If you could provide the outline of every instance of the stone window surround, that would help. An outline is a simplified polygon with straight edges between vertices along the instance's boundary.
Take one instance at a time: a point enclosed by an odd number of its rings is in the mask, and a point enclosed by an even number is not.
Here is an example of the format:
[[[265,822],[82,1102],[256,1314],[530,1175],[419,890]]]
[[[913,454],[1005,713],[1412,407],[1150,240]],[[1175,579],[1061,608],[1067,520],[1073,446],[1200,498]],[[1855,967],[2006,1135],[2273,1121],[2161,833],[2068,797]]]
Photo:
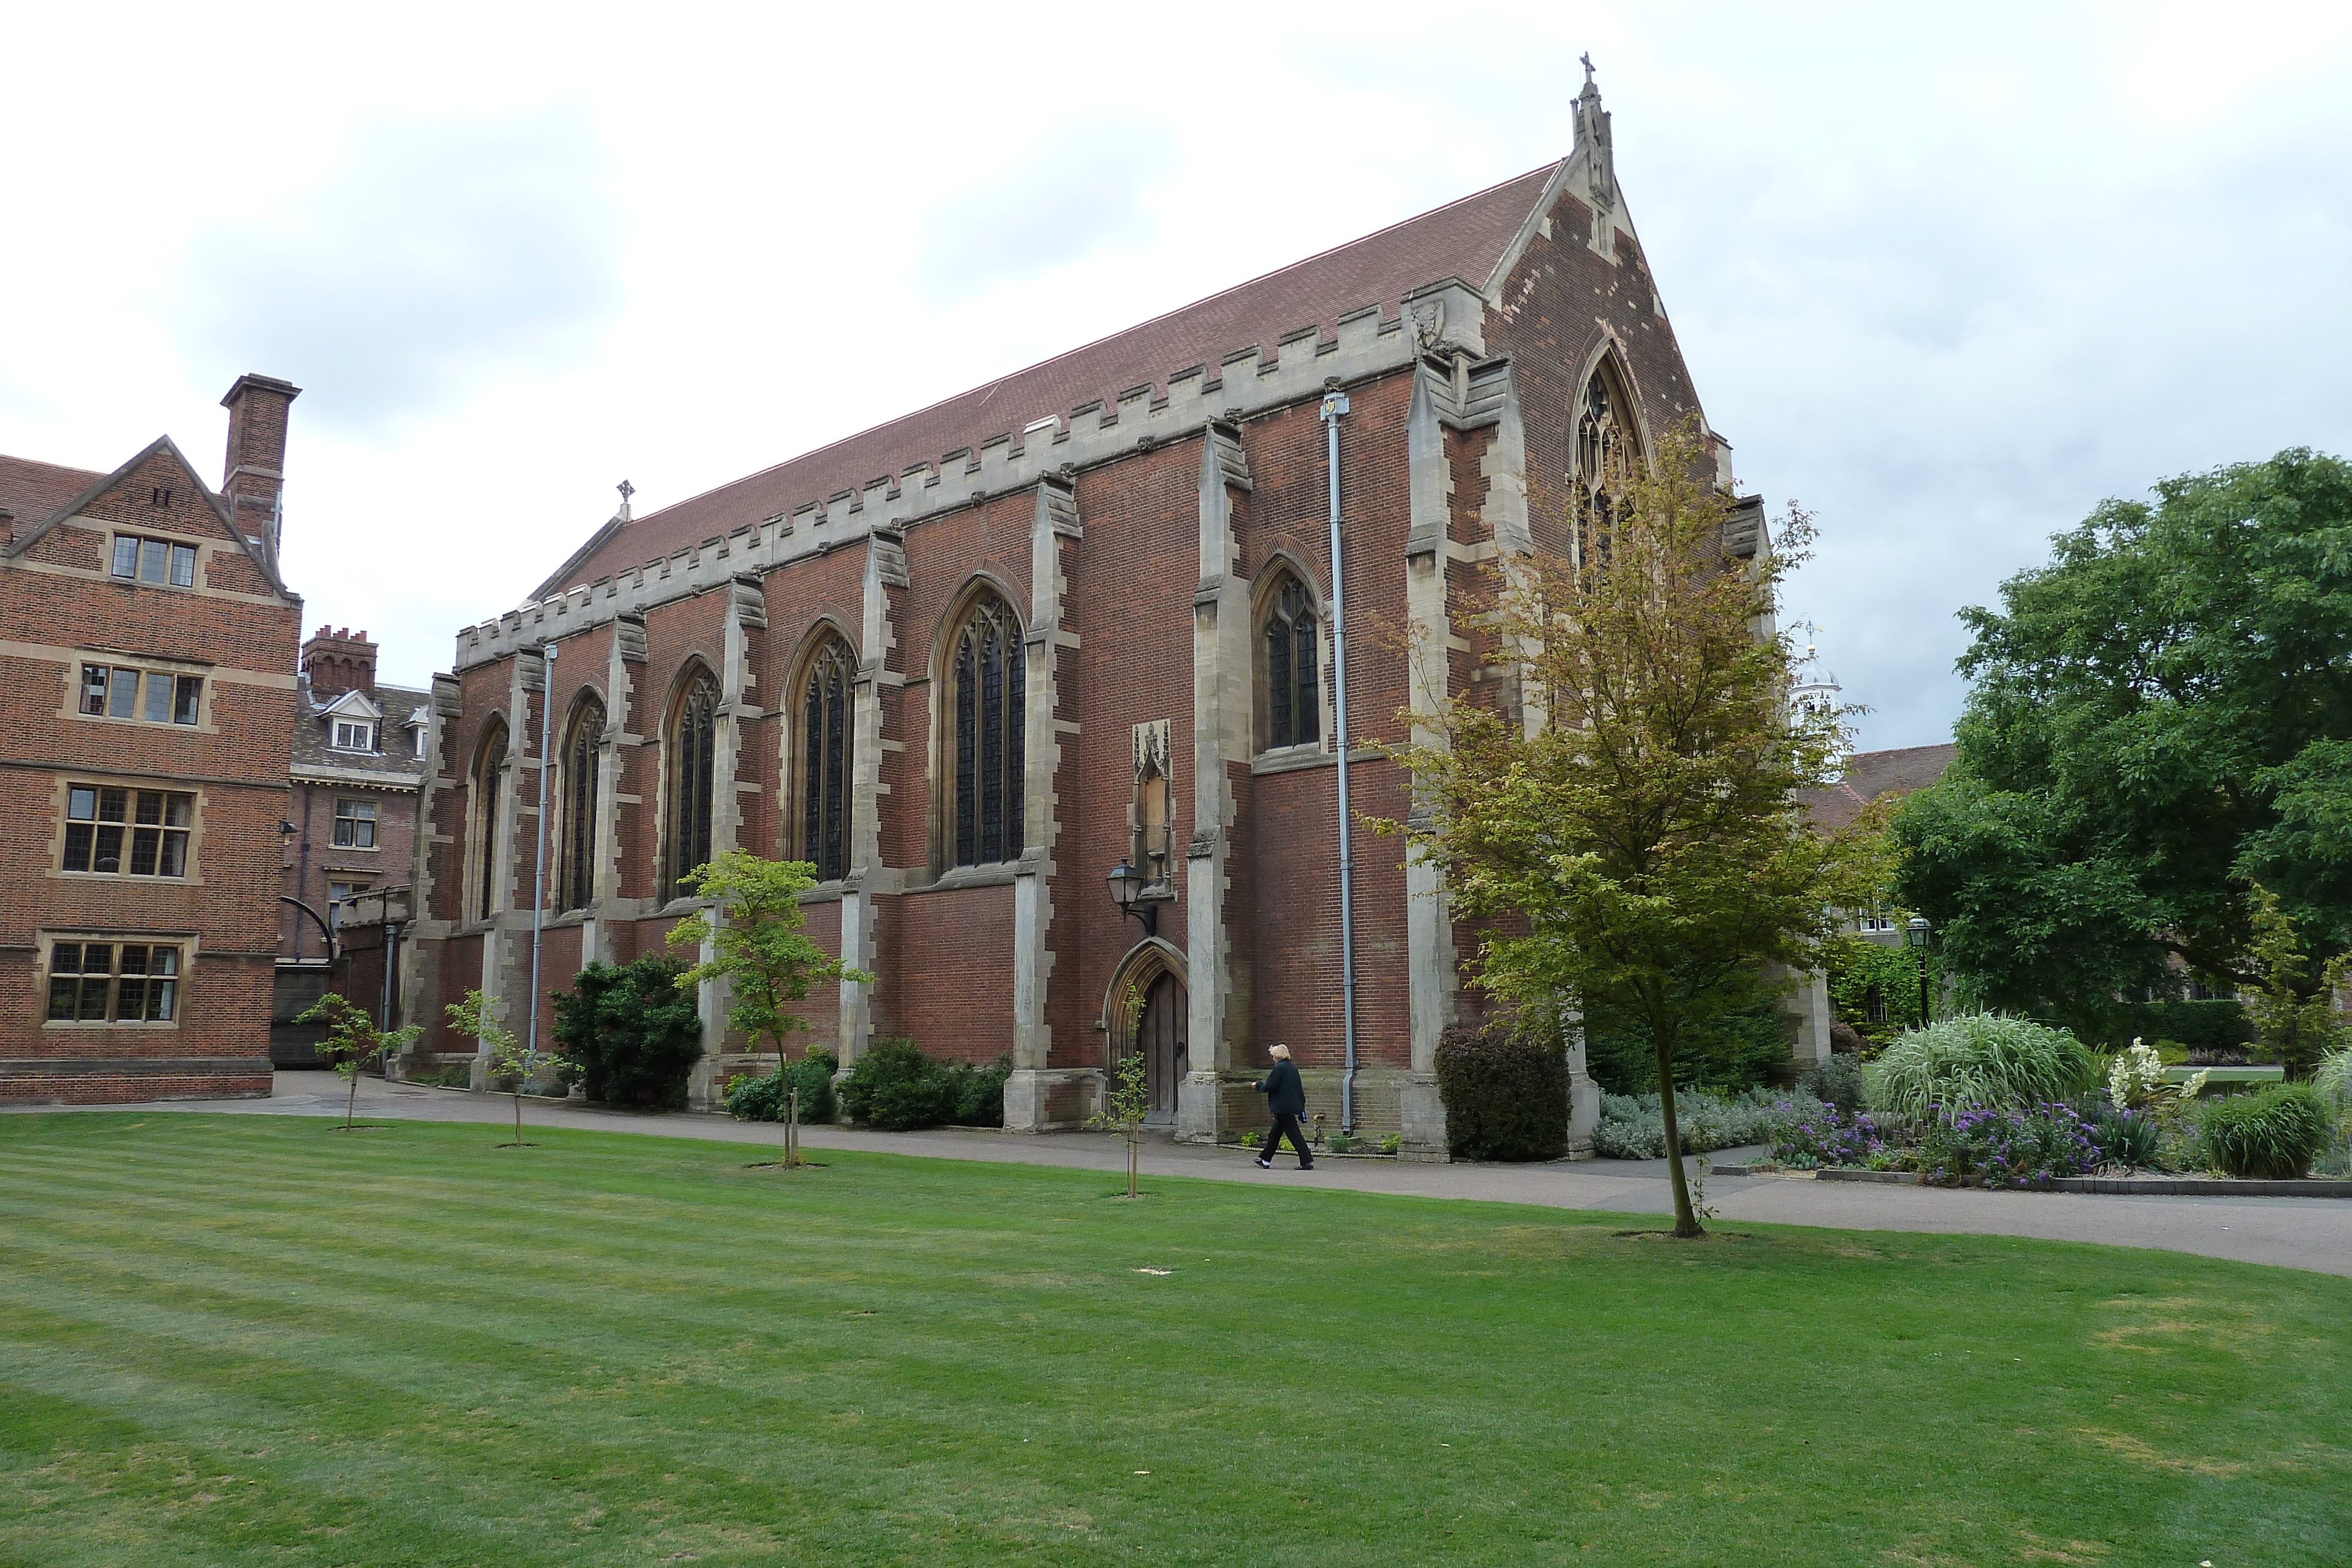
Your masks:
[[[122,885],[166,884],[175,886],[202,886],[205,881],[201,873],[205,821],[205,791],[192,783],[152,776],[126,776],[90,770],[55,773],[51,811],[54,831],[47,850],[46,874],[55,880]],[[134,795],[141,791],[189,795],[191,801],[191,820],[187,830],[184,874],[177,877],[135,876],[128,873],[75,872],[63,869],[70,789],[77,786],[125,789]]]
[[[185,733],[218,734],[214,705],[216,666],[210,662],[142,652],[90,646],[70,649],[70,657],[61,660],[62,697],[58,717],[70,722],[103,725],[135,725]],[[102,664],[111,668],[137,668],[142,674],[195,677],[201,684],[197,718],[194,725],[149,720],[135,715],[126,717],[82,713],[80,706],[84,664]]]
[[[172,946],[180,949],[179,990],[173,1018],[167,1020],[48,1020],[44,1017],[41,1028],[77,1031],[126,1030],[150,1031],[179,1030],[185,1016],[187,989],[199,956],[201,939],[194,932],[99,929],[91,927],[59,927],[37,930],[33,981],[39,1012],[45,1015],[54,948],[58,941]]]
[[[1287,550],[1276,549],[1263,562],[1251,584],[1251,740],[1253,757],[1270,761],[1265,771],[1280,770],[1280,763],[1297,756],[1295,766],[1311,766],[1318,757],[1335,761],[1334,634],[1328,601],[1317,579],[1303,561]],[[1279,747],[1269,745],[1270,707],[1265,633],[1284,586],[1295,579],[1305,591],[1308,611],[1317,620],[1318,739]]]

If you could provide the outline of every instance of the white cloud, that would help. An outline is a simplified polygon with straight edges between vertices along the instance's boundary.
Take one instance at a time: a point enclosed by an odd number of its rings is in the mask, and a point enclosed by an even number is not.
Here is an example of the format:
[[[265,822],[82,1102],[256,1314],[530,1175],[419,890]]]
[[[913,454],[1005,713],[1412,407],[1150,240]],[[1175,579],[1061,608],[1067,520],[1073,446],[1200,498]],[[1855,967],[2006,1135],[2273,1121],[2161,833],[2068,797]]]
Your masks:
[[[1985,601],[2103,497],[2294,444],[2352,449],[2352,173],[2347,26],[2336,7],[2243,6],[2218,34],[2207,8],[2006,5],[1947,13],[1828,3],[1771,8],[1499,5],[1454,16],[1399,5],[1105,9],[412,6],[392,18],[320,7],[40,13],[12,35],[11,137],[0,144],[0,183],[40,232],[0,256],[0,450],[106,468],[164,429],[199,454],[219,438],[218,393],[245,369],[302,381],[289,464],[289,567],[313,619],[374,629],[391,673],[413,681],[449,662],[455,628],[510,606],[609,513],[620,477],[661,506],[1559,156],[1588,47],[1614,115],[1620,172],[1711,420],[1736,442],[1744,481],[1819,513],[1822,549],[1795,588],[1878,747],[1940,739],[1959,705],[1958,607]],[[87,78],[104,60],[104,112]]]

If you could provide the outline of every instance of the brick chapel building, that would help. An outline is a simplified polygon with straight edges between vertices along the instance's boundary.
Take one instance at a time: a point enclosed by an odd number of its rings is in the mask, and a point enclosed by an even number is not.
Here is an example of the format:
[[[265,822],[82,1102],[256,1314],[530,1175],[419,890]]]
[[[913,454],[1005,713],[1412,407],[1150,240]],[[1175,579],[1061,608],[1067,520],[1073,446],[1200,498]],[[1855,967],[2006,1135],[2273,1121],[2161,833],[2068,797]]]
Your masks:
[[[56,1103],[268,1094],[268,1014],[277,950],[279,846],[297,696],[293,663],[302,606],[277,569],[287,416],[299,388],[250,374],[230,388],[226,472],[215,492],[166,435],[108,475],[0,456],[0,655],[9,694],[0,829],[0,1101]]]
[[[810,933],[874,979],[811,998],[813,1038],[851,1061],[875,1039],[908,1036],[934,1055],[1012,1062],[1008,1126],[1070,1126],[1095,1105],[1105,1065],[1131,1049],[1116,998],[1132,983],[1159,1114],[1193,1139],[1264,1121],[1251,1082],[1276,1040],[1292,1046],[1315,1109],[1339,1122],[1346,1054],[1339,883],[1333,565],[1327,522],[1326,392],[1345,393],[1339,436],[1353,803],[1360,816],[1406,815],[1402,770],[1362,742],[1402,737],[1399,716],[1483,679],[1469,603],[1510,555],[1574,548],[1561,511],[1591,495],[1607,464],[1704,416],[1612,169],[1609,118],[1588,81],[1569,158],[944,402],[642,517],[625,505],[518,609],[459,634],[455,672],[435,678],[405,1016],[422,1020],[478,986],[525,1018],[542,704],[552,703],[545,975],[554,989],[583,962],[651,953],[687,910],[680,874],[730,845],[814,862]],[[1433,1063],[1440,1032],[1475,1004],[1461,982],[1471,934],[1454,930],[1435,876],[1358,824],[1353,831],[1358,1124],[1432,1158],[1446,1147]],[[698,1104],[746,1064],[709,994]],[[1106,876],[1123,862],[1139,873],[1152,929],[1114,904]],[[1748,508],[1737,553],[1757,550],[1761,510]],[[473,1053],[442,1030],[425,1049]]]

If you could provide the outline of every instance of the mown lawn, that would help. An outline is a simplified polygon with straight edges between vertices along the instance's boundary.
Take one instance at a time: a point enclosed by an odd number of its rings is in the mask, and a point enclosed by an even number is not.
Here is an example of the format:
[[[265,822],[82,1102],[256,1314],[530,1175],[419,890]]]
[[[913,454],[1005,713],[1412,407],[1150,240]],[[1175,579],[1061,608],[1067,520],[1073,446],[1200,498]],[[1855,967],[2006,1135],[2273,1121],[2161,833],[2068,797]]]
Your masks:
[[[0,1118],[0,1562],[14,1563],[600,1563],[1802,1564],[2341,1564],[2352,1562],[2352,1281],[2159,1253],[1975,1238],[1868,1235],[1752,1227],[1694,1245],[1624,1234],[1625,1218],[1175,1180],[1134,1205],[1090,1173],[831,1153],[827,1168],[792,1176],[746,1169],[742,1146],[541,1130],[539,1149],[496,1150],[500,1128],[412,1124],[345,1135],[315,1120],[111,1113]]]

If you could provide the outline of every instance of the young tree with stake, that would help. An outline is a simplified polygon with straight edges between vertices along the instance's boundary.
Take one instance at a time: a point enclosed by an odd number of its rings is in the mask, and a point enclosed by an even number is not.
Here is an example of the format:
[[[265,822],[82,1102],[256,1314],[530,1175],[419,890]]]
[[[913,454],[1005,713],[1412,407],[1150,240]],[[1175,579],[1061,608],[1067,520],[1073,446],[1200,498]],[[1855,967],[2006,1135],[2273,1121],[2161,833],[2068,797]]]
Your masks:
[[[1136,1028],[1146,1005],[1141,994],[1131,980],[1122,986],[1115,1003],[1122,1025],[1119,1035],[1135,1047],[1115,1065],[1107,1083],[1103,1111],[1088,1119],[1088,1126],[1114,1130],[1123,1138],[1127,1155],[1129,1184],[1127,1198],[1138,1198],[1140,1129],[1151,1105],[1147,1066],[1140,1046],[1136,1043]]]
[[[827,955],[805,936],[801,894],[815,885],[814,867],[805,862],[768,860],[741,850],[730,850],[687,873],[682,882],[709,904],[672,929],[666,940],[674,947],[709,948],[711,956],[678,976],[676,984],[686,991],[705,981],[731,981],[730,1027],[754,1040],[768,1040],[776,1050],[780,1080],[788,1070],[786,1035],[810,1027],[794,1009],[819,982],[831,979],[870,985],[874,977]],[[797,1163],[796,1137],[788,1130],[791,1162]]]
[[[1687,429],[1661,441],[1654,467],[1633,461],[1605,486],[1606,503],[1559,519],[1576,549],[1508,559],[1487,614],[1486,664],[1517,674],[1535,724],[1494,706],[1495,681],[1404,717],[1422,732],[1402,752],[1423,811],[1412,824],[1387,822],[1443,869],[1455,915],[1494,923],[1481,946],[1480,986],[1506,1003],[1573,1007],[1646,1039],[1655,1060],[1668,1149],[1681,1151],[1674,1087],[1682,1046],[1749,997],[1759,965],[1816,968],[1843,909],[1863,902],[1877,877],[1874,820],[1834,838],[1817,836],[1794,792],[1822,779],[1842,750],[1841,716],[1790,715],[1785,703],[1794,658],[1790,638],[1761,634],[1775,612],[1775,589],[1811,537],[1801,513],[1791,512],[1774,549],[1750,565],[1724,549],[1736,499],[1717,487],[1711,457]],[[1676,1236],[1702,1234],[1681,1158],[1670,1160]]]
[[[468,991],[463,1002],[447,1006],[446,1011],[451,1029],[489,1046],[492,1074],[509,1077],[513,1083],[514,1142],[501,1147],[528,1147],[522,1137],[522,1098],[530,1080],[541,1066],[559,1071],[577,1071],[577,1064],[559,1055],[538,1053],[534,1042],[522,1041],[494,1017],[494,1005],[479,989]]]
[[[294,1019],[297,1024],[323,1024],[328,1031],[317,1048],[347,1087],[347,1114],[343,1131],[354,1130],[357,1080],[366,1066],[401,1050],[421,1036],[421,1027],[414,1025],[388,1032],[380,1032],[367,1011],[337,993],[331,992]]]

